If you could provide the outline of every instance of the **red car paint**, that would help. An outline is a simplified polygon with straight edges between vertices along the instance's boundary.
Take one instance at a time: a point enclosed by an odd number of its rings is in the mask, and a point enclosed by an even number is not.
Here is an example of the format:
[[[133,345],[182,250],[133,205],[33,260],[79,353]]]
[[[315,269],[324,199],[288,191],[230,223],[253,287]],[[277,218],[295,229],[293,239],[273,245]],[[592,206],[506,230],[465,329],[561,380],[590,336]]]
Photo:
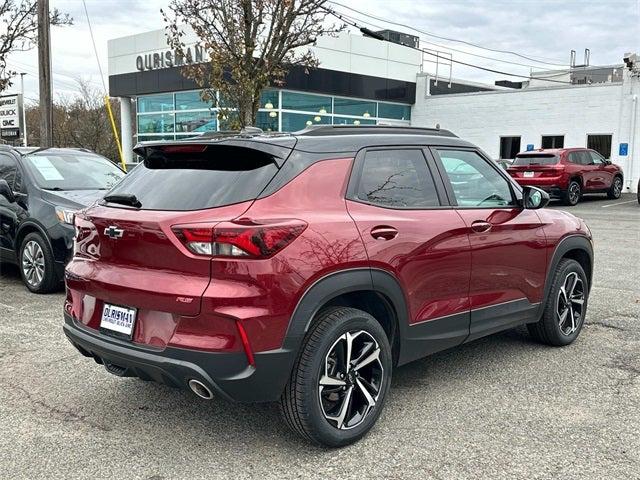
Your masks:
[[[467,315],[461,335],[446,346],[462,343],[469,335],[469,324],[476,312],[523,300],[533,308],[544,302],[552,257],[561,241],[574,234],[590,241],[591,235],[584,223],[568,213],[546,210],[530,210],[519,207],[481,208],[458,208],[454,205],[422,210],[384,208],[346,198],[355,155],[325,154],[268,196],[227,206],[189,211],[140,210],[96,205],[77,215],[75,255],[66,268],[66,311],[70,322],[98,336],[103,304],[108,303],[137,308],[137,318],[131,344],[156,353],[174,348],[195,352],[242,354],[245,362],[231,377],[248,378],[262,368],[260,353],[287,352],[286,338],[296,311],[313,286],[333,273],[360,269],[385,272],[399,283],[407,309],[406,327],[412,329],[447,321],[447,317]],[[279,221],[304,223],[305,228],[279,252],[266,258],[205,256],[192,253],[176,233],[176,226],[201,227],[203,232],[241,224],[271,224]],[[113,224],[125,230],[122,238],[112,239],[106,233]],[[101,345],[91,355],[102,355]],[[405,358],[418,358],[418,354],[406,354]]]
[[[236,351],[242,348],[235,321],[242,322],[253,351],[259,352],[280,347],[292,313],[301,295],[317,279],[336,269],[367,266],[367,257],[358,232],[345,207],[344,193],[353,159],[348,158],[324,161],[313,165],[297,178],[270,197],[250,203],[195,212],[174,212],[134,211],[100,206],[91,209],[77,221],[80,228],[88,230],[77,239],[77,253],[67,267],[67,310],[90,328],[98,329],[103,302],[138,307],[138,319],[133,342],[155,346],[167,345],[215,351]],[[170,231],[173,224],[226,221],[247,216],[254,220],[281,218],[303,218],[310,226],[279,255],[263,260],[213,259],[198,257],[187,250]],[[115,221],[131,234],[115,241],[105,237],[102,230]],[[146,257],[148,269],[139,268]],[[132,242],[144,242],[145,248],[138,247]],[[190,303],[184,303],[184,297],[195,299]]]
[[[534,156],[553,155],[557,157],[557,162],[551,165],[510,165],[507,169],[508,173],[521,185],[536,186],[548,191],[554,190],[563,191],[567,190],[569,183],[572,179],[578,180],[582,188],[582,193],[596,193],[606,191],[611,187],[614,177],[623,175],[622,169],[617,165],[610,163],[604,163],[591,165],[579,164],[572,161],[572,153],[583,153],[596,152],[583,148],[565,148],[561,149],[542,149],[530,152],[522,152],[516,156],[516,160],[525,156]],[[533,177],[525,177],[525,172],[533,172]]]

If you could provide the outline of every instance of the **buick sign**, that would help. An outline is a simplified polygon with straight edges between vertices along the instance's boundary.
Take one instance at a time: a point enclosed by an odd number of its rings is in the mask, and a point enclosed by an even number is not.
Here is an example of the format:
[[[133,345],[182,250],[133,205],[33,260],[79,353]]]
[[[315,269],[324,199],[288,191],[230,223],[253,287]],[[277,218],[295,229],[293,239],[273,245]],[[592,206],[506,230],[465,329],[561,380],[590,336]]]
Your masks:
[[[22,104],[20,95],[10,95],[6,96],[0,96],[0,128],[3,130],[8,130],[15,131],[20,129],[21,108]]]

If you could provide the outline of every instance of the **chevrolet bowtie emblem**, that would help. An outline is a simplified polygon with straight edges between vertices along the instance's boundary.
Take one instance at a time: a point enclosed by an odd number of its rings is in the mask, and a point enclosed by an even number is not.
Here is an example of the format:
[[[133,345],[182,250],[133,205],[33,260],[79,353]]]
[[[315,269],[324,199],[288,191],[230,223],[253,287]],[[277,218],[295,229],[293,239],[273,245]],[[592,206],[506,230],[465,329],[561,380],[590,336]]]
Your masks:
[[[115,226],[110,226],[106,228],[105,227],[104,234],[107,236],[112,239],[117,239],[123,237],[124,231],[125,230],[119,229]]]

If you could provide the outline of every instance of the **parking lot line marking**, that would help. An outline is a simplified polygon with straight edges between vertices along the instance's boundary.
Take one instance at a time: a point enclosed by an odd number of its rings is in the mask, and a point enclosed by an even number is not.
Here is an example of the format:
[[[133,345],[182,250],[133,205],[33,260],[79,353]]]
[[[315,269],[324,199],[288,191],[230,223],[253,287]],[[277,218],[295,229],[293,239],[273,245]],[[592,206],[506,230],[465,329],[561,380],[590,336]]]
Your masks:
[[[637,200],[632,200],[628,201],[622,202],[606,205],[601,206],[601,208],[606,208],[619,205],[626,204],[630,203],[637,202]]]

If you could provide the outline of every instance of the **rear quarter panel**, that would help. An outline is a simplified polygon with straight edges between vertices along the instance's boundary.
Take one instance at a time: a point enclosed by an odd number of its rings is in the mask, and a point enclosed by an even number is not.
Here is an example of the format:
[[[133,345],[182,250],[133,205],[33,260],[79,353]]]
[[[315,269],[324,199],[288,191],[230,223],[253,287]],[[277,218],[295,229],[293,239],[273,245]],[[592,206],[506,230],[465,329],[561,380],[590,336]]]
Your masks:
[[[298,302],[313,283],[332,272],[368,266],[367,256],[357,228],[346,210],[345,194],[353,158],[339,158],[321,161],[312,165],[283,187],[271,195],[256,201],[243,216],[252,220],[297,219],[305,221],[308,225],[300,236],[272,258],[261,260],[213,259],[212,264],[212,281],[203,298],[203,311],[215,315],[241,320],[255,352],[280,348],[282,344],[289,322]]]

